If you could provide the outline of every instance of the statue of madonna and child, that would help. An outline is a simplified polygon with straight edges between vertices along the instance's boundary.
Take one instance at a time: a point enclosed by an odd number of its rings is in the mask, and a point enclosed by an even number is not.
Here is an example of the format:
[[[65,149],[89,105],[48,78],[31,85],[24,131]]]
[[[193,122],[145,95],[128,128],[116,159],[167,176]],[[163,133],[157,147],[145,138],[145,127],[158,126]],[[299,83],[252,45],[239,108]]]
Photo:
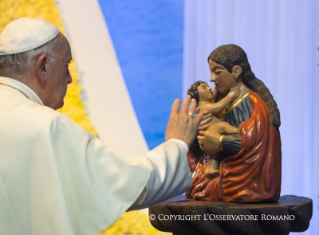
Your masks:
[[[187,156],[192,175],[192,187],[183,196],[173,198],[150,208],[149,213],[156,218],[151,220],[152,225],[161,231],[172,232],[177,235],[196,234],[218,235],[243,234],[267,235],[272,234],[285,235],[291,232],[301,232],[307,230],[312,214],[312,199],[290,195],[280,197],[281,185],[281,141],[279,129],[280,125],[280,114],[275,101],[269,90],[261,80],[257,79],[251,69],[245,52],[239,46],[230,44],[217,47],[208,57],[208,62],[210,74],[210,81],[216,85],[212,90],[206,82],[198,81],[193,84],[188,91],[189,95],[197,101],[196,113],[204,113],[197,138],[190,147]],[[183,215],[194,216],[189,219],[173,219]],[[251,219],[238,219],[237,215],[244,216]],[[161,215],[172,219],[163,221]],[[269,218],[264,220],[263,216]],[[286,220],[281,218],[291,218]]]
[[[208,60],[210,75],[210,81],[215,83],[214,90],[210,88],[206,82],[198,81],[191,86],[187,93],[197,100],[197,112],[205,113],[197,138],[192,145],[188,153],[188,160],[192,175],[192,186],[186,193],[187,197],[200,200],[249,203],[258,202],[270,202],[279,200],[281,187],[281,142],[279,130],[280,122],[280,114],[276,103],[269,90],[262,81],[255,77],[252,71],[245,52],[239,46],[231,44],[218,47],[209,55]]]

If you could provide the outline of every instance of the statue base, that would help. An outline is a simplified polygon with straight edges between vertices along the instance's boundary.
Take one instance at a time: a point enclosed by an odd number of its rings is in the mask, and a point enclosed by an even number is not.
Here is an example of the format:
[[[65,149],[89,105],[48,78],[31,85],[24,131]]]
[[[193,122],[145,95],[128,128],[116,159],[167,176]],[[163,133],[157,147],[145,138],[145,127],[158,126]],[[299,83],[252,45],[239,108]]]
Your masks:
[[[176,197],[149,208],[149,212],[151,223],[154,227],[161,231],[168,232],[173,232],[174,235],[192,235],[196,234],[211,235],[247,235],[274,235],[285,235],[291,232],[302,232],[308,229],[310,220],[312,216],[312,200],[305,197],[299,197],[291,195],[286,195],[281,197],[277,202],[268,203],[250,204],[234,203],[199,201],[181,196]]]

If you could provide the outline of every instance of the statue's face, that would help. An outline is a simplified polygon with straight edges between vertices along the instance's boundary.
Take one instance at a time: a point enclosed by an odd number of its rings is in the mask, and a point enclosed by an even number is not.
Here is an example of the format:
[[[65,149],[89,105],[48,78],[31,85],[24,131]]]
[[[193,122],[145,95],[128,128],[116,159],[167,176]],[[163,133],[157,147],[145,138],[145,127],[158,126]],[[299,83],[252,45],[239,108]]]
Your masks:
[[[209,68],[211,76],[210,77],[210,81],[215,83],[216,89],[217,89],[219,93],[224,95],[228,93],[232,87],[236,86],[236,81],[235,77],[233,73],[229,73],[227,69],[223,66],[211,60],[209,60]]]
[[[212,101],[214,97],[213,98],[213,93],[211,88],[205,83],[201,83],[197,88],[197,90],[199,97],[199,101]]]

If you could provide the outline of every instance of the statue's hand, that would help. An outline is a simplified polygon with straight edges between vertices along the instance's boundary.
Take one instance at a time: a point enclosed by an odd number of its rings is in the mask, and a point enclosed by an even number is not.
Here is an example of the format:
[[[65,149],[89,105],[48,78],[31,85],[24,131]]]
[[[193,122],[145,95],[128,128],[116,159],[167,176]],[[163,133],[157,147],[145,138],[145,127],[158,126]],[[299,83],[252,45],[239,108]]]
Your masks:
[[[220,134],[216,133],[218,132],[210,131],[199,131],[199,135],[197,137],[200,147],[204,153],[209,154],[213,154],[219,152],[219,142]]]
[[[237,99],[240,94],[240,88],[241,87],[237,86],[232,88],[231,89],[228,94],[229,98],[230,96],[232,100],[233,100]]]
[[[180,99],[175,100],[173,104],[170,119],[166,131],[166,141],[170,139],[178,139],[184,141],[189,147],[196,137],[198,130],[199,125],[202,118],[204,114],[198,114],[192,118],[189,114],[189,112],[195,112],[196,107],[196,103],[195,99],[191,99],[189,95],[185,98],[181,107],[181,111],[179,113],[179,109],[181,101]]]
[[[199,127],[199,131],[204,130],[205,130],[211,126],[213,118],[212,119],[212,114],[210,113],[205,113],[201,122],[200,123]]]

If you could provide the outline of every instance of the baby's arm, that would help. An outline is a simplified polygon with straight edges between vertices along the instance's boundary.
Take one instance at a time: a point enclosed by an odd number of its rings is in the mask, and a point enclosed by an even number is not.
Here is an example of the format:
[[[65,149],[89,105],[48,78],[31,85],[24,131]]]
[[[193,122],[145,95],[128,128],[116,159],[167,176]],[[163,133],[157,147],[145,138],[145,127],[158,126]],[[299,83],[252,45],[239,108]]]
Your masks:
[[[227,96],[220,100],[219,102],[215,103],[210,103],[204,104],[199,107],[199,113],[206,113],[204,112],[210,113],[214,115],[221,113],[233,100],[237,98],[240,92],[238,87],[236,88],[232,88],[227,95]]]

